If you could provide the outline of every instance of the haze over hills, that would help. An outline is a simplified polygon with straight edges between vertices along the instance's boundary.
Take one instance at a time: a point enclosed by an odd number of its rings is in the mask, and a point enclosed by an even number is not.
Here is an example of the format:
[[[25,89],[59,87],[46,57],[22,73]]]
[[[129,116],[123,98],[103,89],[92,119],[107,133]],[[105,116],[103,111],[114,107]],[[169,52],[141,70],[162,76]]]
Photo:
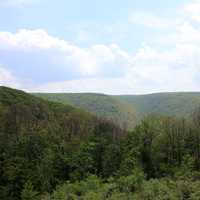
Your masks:
[[[159,93],[143,95],[110,95],[87,93],[78,93],[74,94],[70,93],[39,93],[34,95],[53,101],[72,105],[86,110],[105,118],[111,119],[121,124],[127,123],[129,128],[138,123],[140,119],[149,114],[158,114],[170,116],[183,117],[190,117],[192,113],[196,108],[200,106],[200,92],[175,92],[173,93]]]

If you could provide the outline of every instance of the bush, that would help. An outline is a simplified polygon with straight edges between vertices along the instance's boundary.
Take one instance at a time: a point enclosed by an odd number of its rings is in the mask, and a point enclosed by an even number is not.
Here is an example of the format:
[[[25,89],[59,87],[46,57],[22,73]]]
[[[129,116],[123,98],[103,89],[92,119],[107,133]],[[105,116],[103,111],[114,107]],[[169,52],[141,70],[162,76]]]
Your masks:
[[[24,187],[21,193],[21,200],[39,200],[39,197],[38,192],[35,191],[31,182],[28,181],[24,186]]]

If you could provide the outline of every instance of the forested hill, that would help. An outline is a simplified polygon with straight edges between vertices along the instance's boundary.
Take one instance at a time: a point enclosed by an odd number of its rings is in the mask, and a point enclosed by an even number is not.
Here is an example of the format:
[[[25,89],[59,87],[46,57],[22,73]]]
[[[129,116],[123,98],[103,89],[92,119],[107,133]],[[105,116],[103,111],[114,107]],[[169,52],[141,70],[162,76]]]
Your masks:
[[[55,134],[59,132],[59,134],[65,134],[65,137],[73,135],[73,134],[80,135],[89,133],[93,128],[94,123],[92,121],[94,120],[94,116],[86,112],[68,105],[64,105],[57,103],[46,101],[21,91],[12,89],[5,87],[0,87],[0,131],[5,132],[17,134],[43,132],[51,132]]]
[[[184,92],[174,93],[162,93],[143,95],[116,95],[114,96],[110,95],[81,93],[77,94],[63,93],[46,93],[34,94],[34,95],[53,101],[71,105],[82,108],[98,115],[105,118],[112,119],[120,125],[127,124],[130,129],[135,125],[148,114],[159,114],[168,116],[185,117],[191,117],[191,115],[196,108],[200,106],[200,93]]]
[[[85,111],[70,106],[44,100],[21,91],[5,87],[0,87],[0,200],[17,200],[21,199],[26,200],[31,198],[21,196],[28,194],[22,194],[23,188],[27,186],[25,190],[33,186],[38,192],[51,191],[58,184],[65,180],[74,179],[79,176],[86,174],[84,168],[88,173],[94,171],[86,154],[81,156],[79,154],[79,150],[83,143],[95,136],[101,135],[104,138],[116,139],[125,133],[122,130],[112,123],[97,117]],[[82,166],[80,159],[87,161]],[[93,148],[87,145],[83,148]],[[82,168],[77,172],[78,166]],[[32,200],[37,200],[34,196]],[[76,154],[76,159],[73,158]],[[95,143],[90,144],[94,145]]]
[[[143,95],[122,95],[114,96],[115,98],[131,105],[137,110],[139,115],[138,117],[141,118],[151,113],[160,114],[170,116],[183,117],[187,117],[185,118],[191,117],[191,115],[194,111],[194,110],[200,106],[200,93],[198,92],[174,92],[170,93],[159,93]]]
[[[0,87],[0,200],[128,200],[132,199],[143,200],[200,200],[199,190],[200,186],[200,110],[198,108],[190,120],[158,115],[152,115],[143,119],[132,131],[125,132],[113,123],[96,117],[87,112],[70,106],[48,101],[17,90],[4,87]]]
[[[76,107],[81,108],[95,114],[96,115],[103,118],[108,119],[114,122],[119,125],[123,128],[128,128],[130,129],[134,127],[137,122],[137,118],[138,114],[137,115],[135,108],[134,110],[134,106],[130,105],[126,102],[121,101],[111,96],[102,94],[86,93],[58,93],[60,94],[54,93],[35,93],[34,95],[51,101],[58,102],[65,104],[68,104]]]
[[[24,133],[44,132],[49,132],[63,134],[67,137],[77,136],[81,136],[89,134],[95,130],[101,123],[107,123],[114,128],[118,129],[114,124],[103,119],[98,118],[90,113],[84,110],[77,108],[73,107],[70,105],[53,102],[42,99],[29,94],[22,91],[9,88],[5,87],[0,87],[0,132],[11,132],[23,134]]]

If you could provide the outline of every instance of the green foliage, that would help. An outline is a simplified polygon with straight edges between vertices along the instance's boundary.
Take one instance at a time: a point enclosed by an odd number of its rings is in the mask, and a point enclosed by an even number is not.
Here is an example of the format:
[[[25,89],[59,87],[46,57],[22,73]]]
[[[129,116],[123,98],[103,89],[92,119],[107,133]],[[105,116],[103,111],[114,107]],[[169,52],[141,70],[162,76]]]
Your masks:
[[[97,177],[93,176],[89,176],[87,179],[77,182],[72,183],[68,182],[60,186],[55,190],[51,196],[51,200],[58,200],[73,199],[86,200],[90,199],[95,200],[95,199],[100,200],[128,200],[132,199],[143,200],[195,200],[200,198],[199,188],[200,184],[200,181],[192,181],[186,178],[185,177],[184,182],[181,178],[176,180],[167,178],[161,179],[152,179],[147,181],[142,178],[142,182],[138,185],[135,180],[138,178],[134,174],[127,177],[121,177],[118,179],[113,179],[108,182],[103,181]]]
[[[63,185],[62,185],[59,187],[57,189],[52,195],[53,200],[68,199],[78,199],[79,196],[85,196],[89,199],[93,196],[97,197],[96,193],[101,187],[101,180],[99,179],[95,176],[90,176],[84,181],[78,181],[74,183],[70,183],[68,182]]]
[[[79,180],[87,176],[87,174],[92,173],[100,175],[103,174],[102,167],[103,159],[103,153],[112,139],[117,137],[117,134],[121,135],[122,131],[112,123],[97,119],[96,117],[88,113],[70,106],[45,101],[20,91],[4,87],[0,87],[0,165],[0,191],[1,199],[6,200],[10,199],[15,200],[21,199],[21,194],[27,181],[31,181],[34,188],[41,194],[47,192],[51,192],[60,183],[67,180]],[[106,134],[108,139],[103,138]]]
[[[156,179],[155,180],[151,180],[144,183],[142,190],[142,193],[139,193],[140,198],[146,200],[168,200],[166,199],[172,200],[176,200],[180,199],[179,196],[178,191],[176,191],[177,188],[171,183],[173,185],[170,185],[170,183],[160,180],[160,181]]]
[[[33,186],[31,182],[27,182],[26,184],[25,182],[24,188],[22,190],[21,195],[21,199],[24,200],[37,200],[37,199],[39,200],[38,192],[34,191],[34,190]]]
[[[127,133],[110,121],[98,118],[88,113],[70,106],[49,102],[17,90],[0,87],[0,200],[7,200],[127,200],[133,199],[140,200],[200,200],[200,110],[196,111],[195,115],[189,120],[153,115],[146,117],[131,131]]]
[[[142,171],[139,169],[135,169],[132,173],[131,175],[127,176],[121,176],[117,181],[117,185],[119,189],[119,191],[123,192],[124,193],[128,193],[135,192],[135,191],[140,189],[142,185],[144,180],[144,176],[143,171]]]

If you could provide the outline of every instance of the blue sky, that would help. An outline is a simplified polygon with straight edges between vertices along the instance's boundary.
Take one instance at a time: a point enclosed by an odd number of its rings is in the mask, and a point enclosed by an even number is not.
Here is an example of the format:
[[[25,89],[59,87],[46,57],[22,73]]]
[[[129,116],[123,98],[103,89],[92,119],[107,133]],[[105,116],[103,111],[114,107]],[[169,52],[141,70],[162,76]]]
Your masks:
[[[60,0],[56,1],[38,0],[0,0],[0,84],[30,91],[53,92],[95,92],[113,94],[135,94],[170,91],[200,91],[200,0],[170,0],[166,1],[150,0],[125,0],[121,1],[111,0]]]

